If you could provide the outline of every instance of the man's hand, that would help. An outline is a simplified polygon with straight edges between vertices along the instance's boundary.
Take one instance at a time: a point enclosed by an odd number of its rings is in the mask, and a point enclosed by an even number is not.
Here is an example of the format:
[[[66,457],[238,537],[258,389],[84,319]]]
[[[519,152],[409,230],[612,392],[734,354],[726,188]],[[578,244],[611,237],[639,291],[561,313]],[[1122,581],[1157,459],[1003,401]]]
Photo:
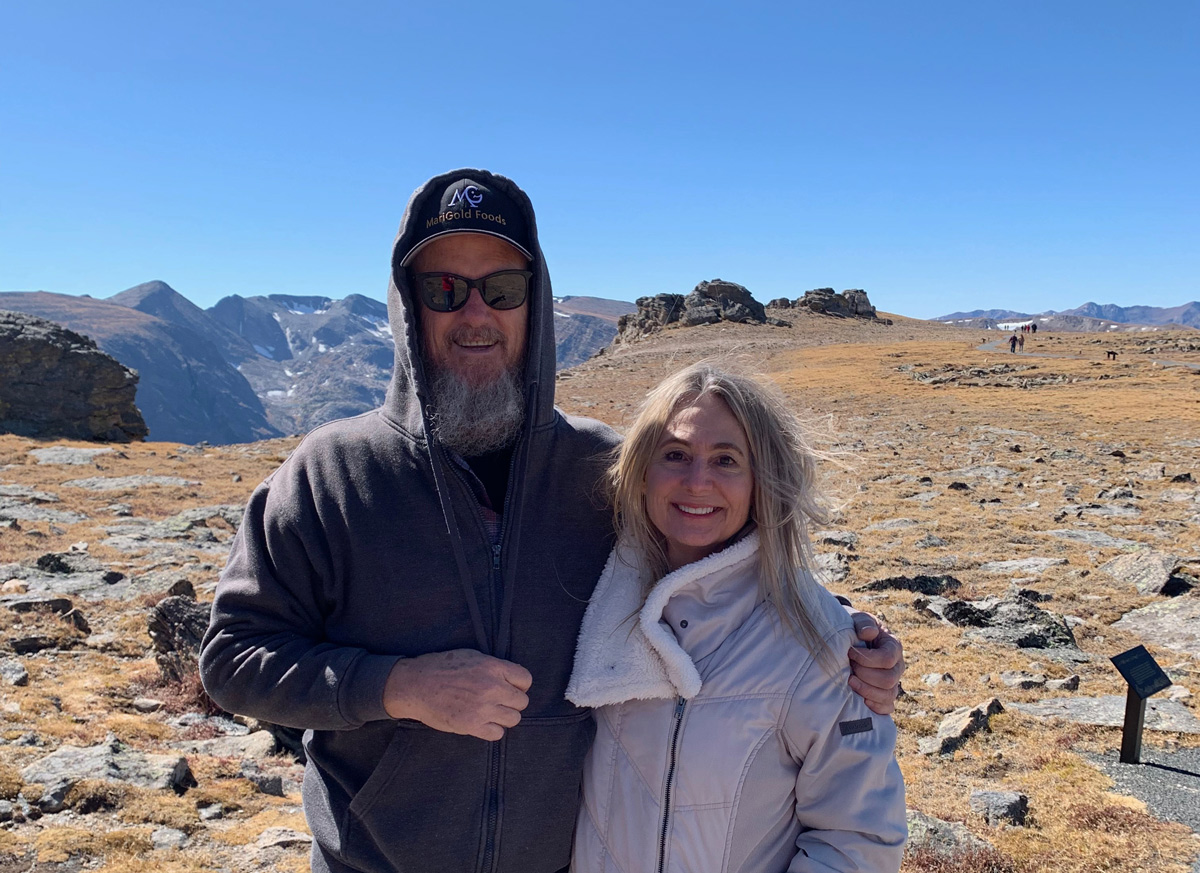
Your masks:
[[[476,737],[490,741],[501,740],[506,729],[517,725],[529,701],[526,692],[532,684],[532,675],[522,666],[468,649],[459,649],[403,659],[396,662],[387,679],[384,691],[384,706],[390,717],[415,719],[437,730]]]
[[[867,643],[868,647],[851,647],[848,654],[852,671],[849,681],[850,687],[863,698],[868,708],[879,714],[891,714],[894,710],[900,679],[906,668],[903,658],[903,649],[900,640],[882,627],[874,616],[868,613],[856,612],[852,616],[858,638]]]

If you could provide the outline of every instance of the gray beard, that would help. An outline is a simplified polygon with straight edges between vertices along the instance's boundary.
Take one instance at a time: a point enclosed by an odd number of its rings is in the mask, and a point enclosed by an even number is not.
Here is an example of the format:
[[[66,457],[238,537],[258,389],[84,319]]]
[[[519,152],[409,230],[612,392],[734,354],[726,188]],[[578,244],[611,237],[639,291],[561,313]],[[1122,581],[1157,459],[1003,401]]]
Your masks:
[[[525,412],[521,388],[522,374],[520,368],[515,371],[506,370],[490,384],[475,386],[464,381],[451,371],[439,369],[432,372],[430,388],[433,402],[431,425],[435,437],[445,447],[463,457],[476,457],[513,446],[520,434]]]

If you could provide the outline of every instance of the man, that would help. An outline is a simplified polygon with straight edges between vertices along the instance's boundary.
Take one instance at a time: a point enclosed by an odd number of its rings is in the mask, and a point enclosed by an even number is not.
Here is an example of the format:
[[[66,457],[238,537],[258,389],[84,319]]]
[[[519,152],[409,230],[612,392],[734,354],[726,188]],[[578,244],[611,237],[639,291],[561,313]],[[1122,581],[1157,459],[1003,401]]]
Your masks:
[[[548,873],[567,866],[585,754],[594,731],[589,714],[563,698],[583,610],[612,545],[611,518],[596,489],[618,435],[599,422],[566,416],[553,409],[555,361],[551,287],[529,199],[512,181],[483,171],[461,170],[433,178],[412,195],[394,245],[388,309],[397,352],[392,382],[382,409],[315,429],[253,494],[217,591],[200,661],[204,685],[216,702],[231,711],[305,729],[304,809],[314,837],[313,871],[410,871]],[[902,665],[898,641],[885,635],[883,649],[855,650],[859,675],[851,684],[881,711],[890,711]]]

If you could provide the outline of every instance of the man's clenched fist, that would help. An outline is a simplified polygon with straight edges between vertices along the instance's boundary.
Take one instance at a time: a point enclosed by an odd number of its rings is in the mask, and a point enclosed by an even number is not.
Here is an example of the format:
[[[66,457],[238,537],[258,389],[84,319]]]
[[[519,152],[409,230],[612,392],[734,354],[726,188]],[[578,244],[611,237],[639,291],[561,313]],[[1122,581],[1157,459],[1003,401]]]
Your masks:
[[[398,660],[391,671],[384,688],[384,706],[390,717],[415,719],[437,730],[473,736],[490,741],[502,739],[505,729],[516,725],[529,701],[526,692],[532,684],[532,675],[523,666],[468,649],[459,649]]]

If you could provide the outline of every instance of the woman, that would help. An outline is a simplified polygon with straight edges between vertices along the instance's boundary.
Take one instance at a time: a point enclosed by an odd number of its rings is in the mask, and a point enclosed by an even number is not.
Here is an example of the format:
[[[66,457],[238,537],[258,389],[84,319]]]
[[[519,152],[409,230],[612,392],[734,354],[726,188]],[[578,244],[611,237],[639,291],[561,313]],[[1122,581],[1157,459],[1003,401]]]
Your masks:
[[[815,464],[798,423],[781,398],[752,381],[700,363],[668,378],[650,393],[610,472],[611,497],[622,538],[610,556],[585,615],[567,696],[576,704],[596,707],[597,735],[588,757],[572,862],[573,873],[662,873],[898,870],[906,834],[903,780],[894,757],[895,728],[890,718],[876,715],[847,687],[847,649],[856,642],[848,613],[806,572],[807,521],[823,517],[814,489]]]

